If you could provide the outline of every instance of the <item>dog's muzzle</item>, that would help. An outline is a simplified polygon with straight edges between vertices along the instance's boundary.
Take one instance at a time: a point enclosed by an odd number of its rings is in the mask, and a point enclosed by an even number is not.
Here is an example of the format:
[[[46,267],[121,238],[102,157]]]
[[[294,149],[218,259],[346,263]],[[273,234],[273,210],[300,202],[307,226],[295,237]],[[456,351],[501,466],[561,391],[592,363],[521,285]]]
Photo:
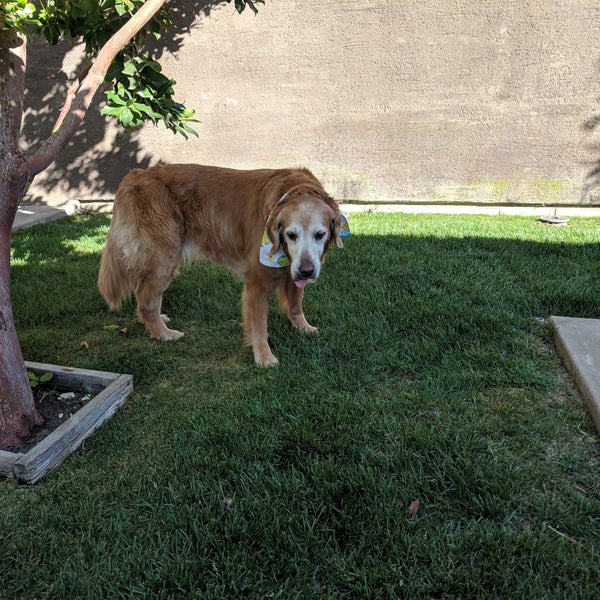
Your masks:
[[[293,278],[295,286],[299,288],[303,289],[307,284],[312,283],[316,280],[317,274],[317,270],[311,260],[303,260],[300,264],[298,271]]]

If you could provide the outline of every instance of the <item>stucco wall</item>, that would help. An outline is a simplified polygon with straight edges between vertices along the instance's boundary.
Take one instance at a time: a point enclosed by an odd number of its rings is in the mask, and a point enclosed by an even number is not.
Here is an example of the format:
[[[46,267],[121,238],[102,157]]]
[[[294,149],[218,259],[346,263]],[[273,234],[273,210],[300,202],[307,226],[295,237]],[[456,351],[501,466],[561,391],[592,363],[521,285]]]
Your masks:
[[[243,168],[302,165],[311,168],[337,198],[348,200],[390,201],[519,202],[540,204],[594,202],[596,194],[592,172],[600,163],[600,147],[594,119],[600,117],[600,3],[590,0],[480,2],[451,0],[365,0],[358,2],[335,0],[268,0],[256,17],[249,11],[238,17],[231,4],[191,1],[172,3],[180,28],[162,59],[165,73],[177,79],[178,98],[197,109],[199,137],[186,141],[159,127],[146,126],[130,135],[115,128],[98,115],[101,95],[74,142],[51,169],[32,185],[30,198],[48,201],[112,197],[121,177],[132,167],[158,162],[197,162]],[[29,115],[25,131],[27,143],[32,144],[48,129],[59,105],[52,101],[51,88],[63,91],[78,62],[77,47],[62,64],[58,53],[31,49]],[[199,5],[205,8],[195,19],[191,15]]]

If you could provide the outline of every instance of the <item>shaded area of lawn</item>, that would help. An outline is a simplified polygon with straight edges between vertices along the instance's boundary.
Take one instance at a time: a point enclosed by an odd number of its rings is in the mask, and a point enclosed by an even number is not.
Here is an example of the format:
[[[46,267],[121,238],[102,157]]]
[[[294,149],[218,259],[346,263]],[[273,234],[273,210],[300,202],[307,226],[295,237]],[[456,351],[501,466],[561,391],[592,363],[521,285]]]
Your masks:
[[[600,447],[592,422],[562,369],[543,319],[552,314],[600,318],[600,219],[573,219],[568,228],[552,228],[527,218],[390,215],[353,215],[345,250],[332,249],[319,281],[306,290],[306,317],[321,329],[316,338],[295,334],[273,304],[269,333],[281,365],[272,371],[255,368],[239,327],[241,283],[221,268],[202,264],[186,266],[166,294],[164,308],[187,337],[172,345],[152,342],[135,319],[133,302],[110,314],[95,288],[99,253],[108,225],[107,216],[74,217],[17,234],[14,239],[13,298],[22,347],[27,359],[134,374],[135,391],[126,407],[46,480],[32,489],[0,481],[0,595],[27,597],[252,597],[315,598],[366,597],[594,597],[600,584]],[[414,499],[420,500],[416,518],[408,510]],[[126,336],[106,326],[127,327]]]

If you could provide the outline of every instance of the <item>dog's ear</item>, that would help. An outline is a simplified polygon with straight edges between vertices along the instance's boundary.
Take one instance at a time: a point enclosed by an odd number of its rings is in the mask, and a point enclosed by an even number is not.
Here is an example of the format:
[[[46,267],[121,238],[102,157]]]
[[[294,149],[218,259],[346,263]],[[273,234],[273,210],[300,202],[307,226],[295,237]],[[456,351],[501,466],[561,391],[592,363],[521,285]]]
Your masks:
[[[333,218],[331,219],[330,230],[330,241],[334,241],[338,248],[343,248],[343,243],[341,238],[342,218],[337,202],[330,196],[326,196],[326,202],[333,212]]]
[[[282,244],[282,217],[280,207],[275,207],[267,222],[266,231],[269,239],[272,245],[272,253],[275,254],[280,248]]]
[[[331,221],[331,240],[333,240],[338,248],[343,248],[343,244],[340,233],[341,229],[341,218],[338,211],[338,214],[334,216]]]

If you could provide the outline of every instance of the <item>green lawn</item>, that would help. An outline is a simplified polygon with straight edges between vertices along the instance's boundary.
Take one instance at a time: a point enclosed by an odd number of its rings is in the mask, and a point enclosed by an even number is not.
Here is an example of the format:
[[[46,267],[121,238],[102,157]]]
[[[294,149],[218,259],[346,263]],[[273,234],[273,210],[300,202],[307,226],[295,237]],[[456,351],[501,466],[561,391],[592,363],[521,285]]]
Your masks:
[[[304,312],[321,333],[312,337],[293,332],[274,303],[270,320],[272,347],[281,364],[273,370],[256,369],[239,327],[241,283],[221,268],[204,264],[186,265],[165,295],[164,310],[187,336],[175,343],[154,343],[136,321],[133,302],[111,314],[95,288],[99,254],[110,221],[103,215],[79,216],[17,233],[13,241],[13,302],[23,352],[28,360],[134,374],[134,392],[125,407],[87,441],[86,446],[40,483],[30,487],[0,480],[0,598],[467,598],[594,598],[600,589],[600,443],[591,420],[560,363],[544,320],[551,315],[600,318],[600,219],[572,219],[568,227],[544,226],[532,218],[378,214],[350,216],[352,232],[343,250],[332,249],[319,281],[307,289]],[[127,327],[125,336],[109,326]]]

